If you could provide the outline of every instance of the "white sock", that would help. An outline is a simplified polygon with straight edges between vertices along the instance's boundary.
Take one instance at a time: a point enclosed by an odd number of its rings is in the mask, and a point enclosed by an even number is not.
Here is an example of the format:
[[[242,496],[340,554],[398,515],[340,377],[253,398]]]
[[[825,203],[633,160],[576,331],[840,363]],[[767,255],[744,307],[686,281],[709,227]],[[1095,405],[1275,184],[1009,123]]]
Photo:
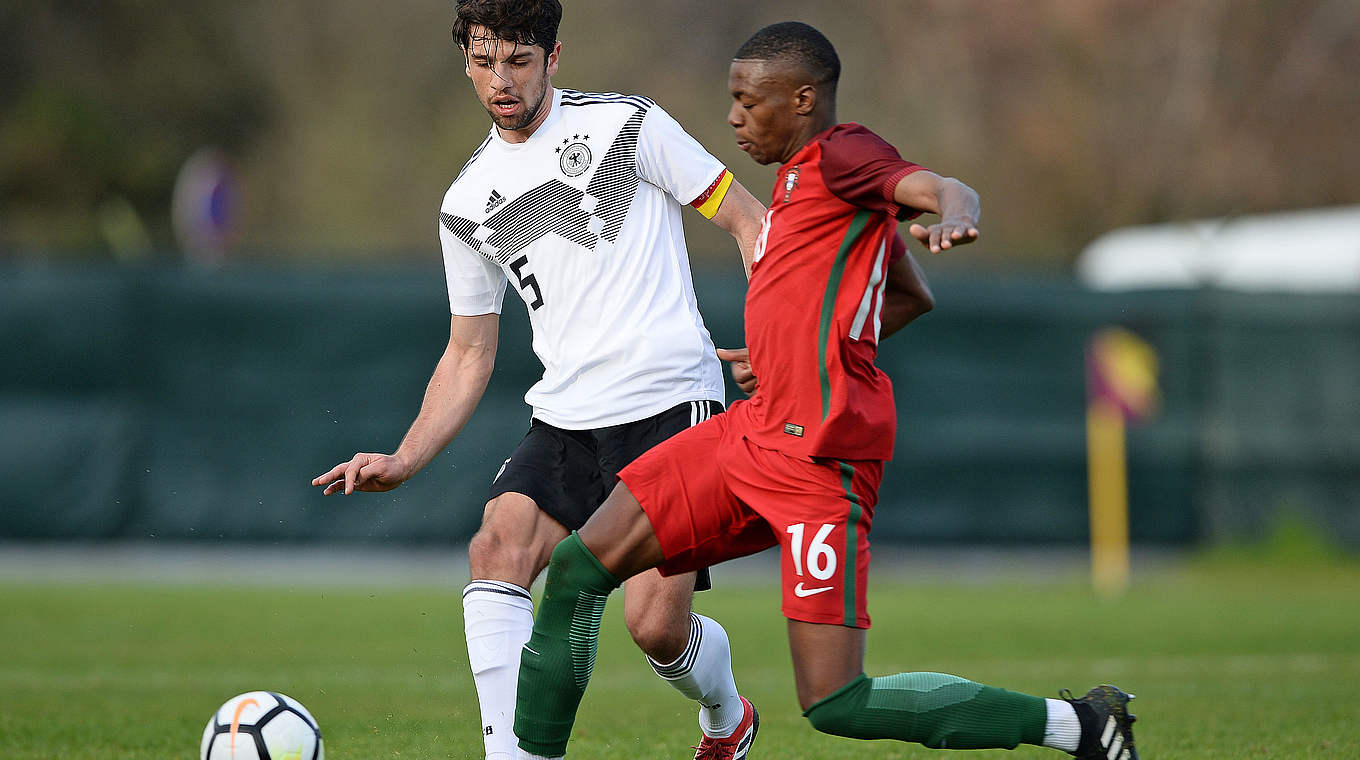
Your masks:
[[[684,695],[700,702],[699,725],[705,735],[714,738],[729,737],[736,729],[743,718],[743,710],[731,668],[731,659],[728,636],[720,624],[707,617],[691,613],[691,629],[689,641],[683,653],[673,663],[661,664],[647,658],[655,672]]]
[[[1077,750],[1081,736],[1081,726],[1073,706],[1065,700],[1053,699],[1045,699],[1047,707],[1047,722],[1042,746],[1073,752]]]
[[[470,664],[479,699],[487,760],[512,760],[518,756],[517,741],[513,728],[521,650],[530,637],[533,626],[532,598],[527,590],[514,584],[490,580],[473,580],[463,591],[465,630]]]

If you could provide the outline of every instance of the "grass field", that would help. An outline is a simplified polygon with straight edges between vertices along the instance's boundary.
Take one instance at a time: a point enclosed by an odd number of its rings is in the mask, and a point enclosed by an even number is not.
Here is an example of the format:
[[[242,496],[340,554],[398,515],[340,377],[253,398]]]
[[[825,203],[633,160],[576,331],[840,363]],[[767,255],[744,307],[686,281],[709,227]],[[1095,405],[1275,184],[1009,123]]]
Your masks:
[[[195,757],[203,725],[219,703],[239,691],[280,690],[301,700],[319,718],[330,760],[386,758],[479,758],[476,700],[465,661],[459,594],[454,589],[234,588],[174,585],[10,584],[0,589],[0,759],[157,759]],[[1144,758],[1360,758],[1360,564],[1341,562],[1279,566],[1221,559],[1144,577],[1119,601],[1101,602],[1079,583],[921,584],[875,575],[871,592],[870,674],[936,669],[1042,696],[1110,680],[1137,694],[1138,740]],[[753,757],[784,760],[945,757],[950,754],[893,742],[863,743],[817,735],[801,718],[793,695],[784,627],[770,583],[701,594],[697,608],[723,621],[731,632],[738,682],[762,711],[762,729]],[[589,760],[685,758],[697,735],[691,706],[652,675],[623,632],[618,597],[610,603],[597,670],[579,720],[570,756]],[[966,753],[968,759],[1064,757],[1049,749]]]

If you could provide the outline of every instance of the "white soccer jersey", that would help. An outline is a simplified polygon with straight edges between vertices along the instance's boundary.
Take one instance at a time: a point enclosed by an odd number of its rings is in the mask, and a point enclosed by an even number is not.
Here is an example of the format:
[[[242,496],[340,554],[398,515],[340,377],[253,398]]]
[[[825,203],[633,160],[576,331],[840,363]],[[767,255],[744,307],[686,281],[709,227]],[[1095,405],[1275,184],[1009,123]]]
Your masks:
[[[680,217],[681,205],[696,200],[725,176],[725,168],[660,107],[644,97],[554,89],[550,115],[523,144],[503,141],[494,127],[446,193],[440,215],[440,233],[452,314],[469,316],[500,312],[506,283],[512,283],[527,306],[533,333],[532,347],[546,370],[524,397],[538,419],[565,429],[592,429],[644,419],[686,401],[724,400],[721,369],[709,334],[698,311]]]

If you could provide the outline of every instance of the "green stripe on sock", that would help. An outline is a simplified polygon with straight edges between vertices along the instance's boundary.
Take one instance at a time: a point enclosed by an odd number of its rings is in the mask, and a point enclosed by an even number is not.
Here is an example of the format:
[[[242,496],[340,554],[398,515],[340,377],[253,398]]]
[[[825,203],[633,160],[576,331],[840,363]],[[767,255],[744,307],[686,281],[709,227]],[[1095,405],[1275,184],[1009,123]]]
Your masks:
[[[569,633],[572,669],[575,684],[583,693],[588,683],[595,663],[600,625],[608,597],[582,591],[576,601]]]

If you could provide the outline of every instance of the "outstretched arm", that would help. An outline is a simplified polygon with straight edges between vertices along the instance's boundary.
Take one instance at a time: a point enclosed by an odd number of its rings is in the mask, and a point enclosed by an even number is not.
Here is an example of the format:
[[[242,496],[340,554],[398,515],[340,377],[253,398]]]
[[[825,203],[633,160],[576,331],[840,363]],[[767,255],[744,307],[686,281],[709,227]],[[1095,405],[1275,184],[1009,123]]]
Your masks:
[[[894,202],[901,206],[940,215],[940,222],[927,226],[912,223],[909,233],[936,254],[955,246],[973,242],[979,237],[980,202],[977,193],[959,180],[941,176],[927,170],[920,170],[907,175],[894,187]]]
[[[324,487],[326,496],[341,491],[348,495],[354,491],[386,491],[395,488],[421,470],[461,431],[482,397],[493,367],[498,338],[499,316],[495,313],[470,317],[452,316],[449,342],[431,377],[420,412],[396,450],[393,454],[357,453],[350,461],[341,463],[312,481],[312,485]]]

